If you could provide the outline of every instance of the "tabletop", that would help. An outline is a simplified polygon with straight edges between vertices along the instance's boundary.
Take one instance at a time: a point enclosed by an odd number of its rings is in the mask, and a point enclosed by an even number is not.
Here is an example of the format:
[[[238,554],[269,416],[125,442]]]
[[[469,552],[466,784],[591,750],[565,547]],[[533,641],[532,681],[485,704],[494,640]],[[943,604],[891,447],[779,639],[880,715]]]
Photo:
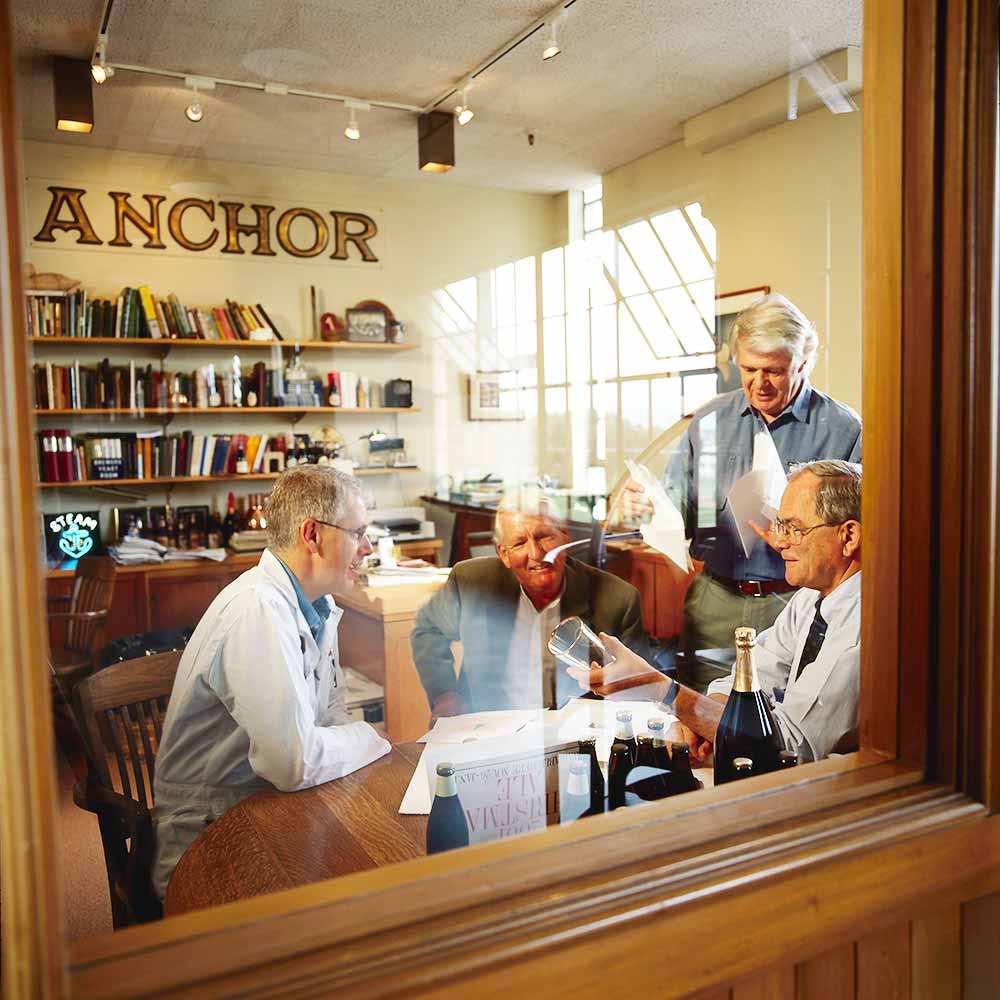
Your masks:
[[[165,913],[170,916],[424,856],[427,815],[399,815],[398,808],[424,747],[418,744],[397,744],[387,756],[343,778],[298,792],[261,791],[241,802],[203,830],[182,857],[170,881],[165,902]]]

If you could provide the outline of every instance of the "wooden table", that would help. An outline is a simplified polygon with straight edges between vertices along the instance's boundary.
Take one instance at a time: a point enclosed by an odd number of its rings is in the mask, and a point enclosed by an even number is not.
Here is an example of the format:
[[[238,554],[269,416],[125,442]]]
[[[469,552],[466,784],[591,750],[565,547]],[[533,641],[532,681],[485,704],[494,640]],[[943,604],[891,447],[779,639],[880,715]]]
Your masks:
[[[241,802],[203,830],[182,857],[170,881],[165,902],[167,916],[268,893],[424,856],[427,815],[400,815],[397,810],[424,747],[418,744],[395,745],[390,754],[346,777],[300,792],[262,791]]]

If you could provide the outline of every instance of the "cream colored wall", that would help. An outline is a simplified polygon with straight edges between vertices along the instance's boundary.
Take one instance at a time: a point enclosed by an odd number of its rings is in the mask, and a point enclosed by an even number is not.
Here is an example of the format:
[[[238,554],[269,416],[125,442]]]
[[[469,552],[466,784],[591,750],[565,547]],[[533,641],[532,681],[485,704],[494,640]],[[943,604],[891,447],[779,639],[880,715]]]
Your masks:
[[[308,430],[333,422],[350,441],[377,426],[405,437],[409,455],[421,465],[421,471],[365,480],[381,507],[412,503],[447,471],[458,477],[480,469],[517,477],[538,472],[534,432],[528,426],[467,422],[463,369],[479,364],[475,357],[466,367],[435,346],[437,330],[430,294],[441,285],[539,251],[557,242],[561,222],[556,199],[546,196],[467,188],[425,176],[406,182],[134,154],[78,146],[36,143],[24,144],[26,259],[40,271],[55,271],[79,278],[92,294],[116,296],[122,287],[147,283],[156,295],[175,292],[186,305],[217,303],[226,298],[263,304],[287,338],[309,338],[309,286],[317,286],[322,308],[339,314],[363,298],[388,303],[420,349],[402,354],[305,354],[310,370],[352,369],[381,382],[393,377],[412,378],[418,414],[371,417],[363,415],[307,416],[294,429]],[[168,250],[142,250],[143,237],[131,229],[132,249],[75,245],[75,234],[58,233],[56,245],[32,243],[49,205],[48,184],[87,188],[84,204],[99,235],[106,243],[114,233],[109,190],[130,191],[134,205],[144,210],[143,192],[166,194],[167,206],[183,195],[170,192],[172,183],[194,183],[204,189],[207,179],[226,186],[205,195],[216,199],[277,205],[271,227],[284,208],[302,205],[324,214],[333,209],[364,212],[376,218],[381,231],[373,243],[380,263],[343,262],[322,257],[306,260],[289,257],[272,241],[276,257],[252,257],[253,240],[244,240],[248,253],[238,256],[182,251],[167,238]],[[168,430],[280,432],[291,424],[262,416],[176,417]],[[212,359],[219,365],[227,355],[174,348],[166,362],[170,369],[189,370]],[[97,505],[93,493],[45,491],[44,509]],[[226,489],[206,486],[173,490],[173,503],[205,503],[215,490],[223,498]],[[108,425],[100,419],[62,421],[76,433]],[[103,356],[92,351],[80,355],[81,362],[93,363]],[[152,490],[148,503],[162,503],[162,491]],[[135,355],[108,352],[114,363]],[[262,488],[249,483],[237,491],[242,495]],[[193,211],[190,238],[199,238]],[[46,353],[43,357],[62,360],[73,355]],[[160,223],[166,231],[166,206]]]
[[[615,226],[692,201],[699,201],[718,232],[718,291],[724,292],[767,284],[795,301],[817,327],[821,348],[812,381],[820,388],[861,411],[861,113],[834,115],[824,109],[759,133],[705,155],[675,143],[604,175],[604,226]]]

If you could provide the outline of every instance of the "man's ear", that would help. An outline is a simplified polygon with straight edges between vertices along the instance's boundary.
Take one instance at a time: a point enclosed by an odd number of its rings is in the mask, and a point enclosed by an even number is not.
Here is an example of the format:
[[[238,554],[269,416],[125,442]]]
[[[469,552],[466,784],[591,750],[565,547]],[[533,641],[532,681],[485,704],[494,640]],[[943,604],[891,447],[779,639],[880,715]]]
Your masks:
[[[861,550],[861,523],[855,520],[849,520],[840,526],[844,555],[851,558],[859,558]]]
[[[300,537],[306,548],[311,553],[315,553],[318,551],[319,537],[317,522],[308,518],[300,527],[299,531]]]
[[[504,566],[509,569],[511,565],[508,550],[503,546],[498,543],[494,543],[497,554]]]

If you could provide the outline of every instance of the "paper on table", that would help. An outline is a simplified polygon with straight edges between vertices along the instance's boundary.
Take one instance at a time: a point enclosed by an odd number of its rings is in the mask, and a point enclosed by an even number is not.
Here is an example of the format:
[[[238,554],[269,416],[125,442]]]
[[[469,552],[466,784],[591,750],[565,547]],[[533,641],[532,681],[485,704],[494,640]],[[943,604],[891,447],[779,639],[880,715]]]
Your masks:
[[[492,739],[514,734],[534,725],[542,725],[544,714],[542,709],[526,710],[489,711],[437,718],[433,729],[417,741],[429,744],[455,744]]]
[[[757,523],[764,531],[768,529],[779,508],[782,495],[787,485],[787,478],[781,460],[769,431],[761,430],[755,434],[753,465],[752,470],[736,481],[729,493],[727,499],[734,518],[745,555],[749,557],[751,549],[760,540],[748,523]]]
[[[627,459],[626,464],[632,478],[642,486],[647,497],[653,505],[654,513],[651,520],[640,528],[643,539],[646,543],[668,557],[685,573],[689,571],[689,564],[683,518],[664,490],[662,484],[655,479],[646,467]]]
[[[655,702],[572,699],[559,711],[537,711],[481,713],[451,718],[456,729],[461,719],[473,719],[485,716],[534,716],[534,720],[519,732],[490,739],[482,739],[461,743],[427,742],[399,808],[401,814],[428,814],[433,800],[433,777],[438,764],[444,762],[458,764],[510,757],[532,752],[543,753],[545,748],[586,737],[597,737],[597,753],[602,765],[606,763],[614,733],[616,713],[623,709],[633,712],[633,731],[641,735],[651,718],[660,718],[667,728],[676,719]]]

